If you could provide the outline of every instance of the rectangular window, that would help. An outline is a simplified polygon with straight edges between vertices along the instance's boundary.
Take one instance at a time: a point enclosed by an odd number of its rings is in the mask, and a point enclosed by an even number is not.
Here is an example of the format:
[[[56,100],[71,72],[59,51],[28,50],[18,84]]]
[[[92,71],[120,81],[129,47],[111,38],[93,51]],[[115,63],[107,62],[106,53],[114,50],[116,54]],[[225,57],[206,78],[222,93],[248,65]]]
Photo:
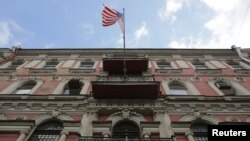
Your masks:
[[[46,62],[46,66],[45,64],[44,69],[53,69],[57,66],[58,62]]]
[[[170,95],[187,95],[187,91],[186,90],[178,89],[170,89]]]
[[[165,62],[163,63],[157,63],[158,68],[161,69],[172,69],[171,65],[170,64],[170,63]]]
[[[228,66],[229,65],[235,69],[244,69],[239,63],[233,62],[228,62]]]
[[[199,62],[197,63],[192,63],[195,67],[195,69],[209,69],[208,66],[205,66],[207,65],[203,62]]]
[[[24,63],[20,61],[13,61],[9,67],[7,68],[11,68],[15,69]]]
[[[81,62],[81,64],[79,68],[79,69],[86,70],[92,70],[94,65],[94,62]]]

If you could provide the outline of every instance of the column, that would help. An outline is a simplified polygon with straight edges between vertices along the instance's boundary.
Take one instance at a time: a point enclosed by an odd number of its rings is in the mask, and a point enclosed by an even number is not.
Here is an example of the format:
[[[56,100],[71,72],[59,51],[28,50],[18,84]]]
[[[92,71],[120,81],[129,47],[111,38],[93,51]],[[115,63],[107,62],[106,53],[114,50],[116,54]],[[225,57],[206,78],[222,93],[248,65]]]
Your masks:
[[[187,135],[188,141],[195,141],[194,136],[193,138],[193,133],[190,131],[189,131],[185,133],[186,137]]]
[[[92,121],[95,120],[96,120],[96,112],[94,111],[92,111],[88,113],[84,113],[82,118],[81,123],[82,127],[80,128],[80,132],[81,136],[92,136],[93,132],[92,129],[93,131]]]
[[[29,130],[27,129],[23,130],[22,131],[21,129],[20,134],[17,140],[15,141],[24,141],[24,140],[29,132]]]
[[[68,131],[62,130],[60,134],[61,136],[60,135],[60,140],[58,141],[65,141],[68,134]]]
[[[174,134],[174,133],[171,127],[171,122],[170,118],[168,114],[162,111],[159,111],[155,113],[155,119],[156,121],[160,121],[160,127],[159,125],[160,134],[160,138],[171,138]]]

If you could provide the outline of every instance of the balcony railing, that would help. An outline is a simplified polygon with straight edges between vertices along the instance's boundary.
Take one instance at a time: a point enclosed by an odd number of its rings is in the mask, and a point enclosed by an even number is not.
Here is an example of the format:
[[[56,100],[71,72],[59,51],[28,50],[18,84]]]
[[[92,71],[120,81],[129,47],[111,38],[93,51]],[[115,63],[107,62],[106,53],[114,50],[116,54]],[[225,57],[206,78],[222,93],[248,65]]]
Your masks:
[[[29,71],[30,74],[46,74],[55,73],[56,72],[56,68],[30,68]]]
[[[120,55],[106,55],[105,54],[104,59],[106,58],[109,59],[119,59],[123,58],[128,59],[143,59],[147,58],[147,55],[125,55],[125,56],[122,54],[118,54]]]
[[[160,73],[173,74],[178,74],[182,72],[182,69],[164,69],[158,68],[160,69],[156,69],[156,72]]]
[[[163,138],[147,139],[134,139],[118,138],[103,138],[99,137],[101,138],[91,137],[81,137],[77,140],[80,141],[174,141],[174,139],[170,138]]]
[[[154,81],[154,77],[152,76],[141,76],[133,75],[125,77],[123,75],[119,75],[115,76],[116,75],[112,76],[99,76],[97,77],[97,81],[101,81],[108,82],[108,81],[113,82],[130,81],[128,82],[152,82]]]
[[[10,74],[16,71],[16,68],[1,68],[0,71],[0,73],[6,74]]]
[[[250,69],[234,69],[234,72],[237,73],[246,74],[250,74]]]
[[[196,69],[196,73],[203,74],[221,74],[222,73],[222,69]]]
[[[84,69],[78,68],[73,68],[69,69],[70,73],[76,73],[74,74],[85,73],[92,73],[96,71],[94,68],[88,68]]]

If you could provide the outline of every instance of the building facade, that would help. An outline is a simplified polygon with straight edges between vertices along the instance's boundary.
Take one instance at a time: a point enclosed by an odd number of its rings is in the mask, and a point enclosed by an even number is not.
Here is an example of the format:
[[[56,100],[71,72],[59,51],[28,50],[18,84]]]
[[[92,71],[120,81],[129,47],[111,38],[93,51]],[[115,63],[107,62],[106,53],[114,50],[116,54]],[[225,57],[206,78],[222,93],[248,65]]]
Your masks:
[[[232,49],[127,49],[125,56],[122,49],[26,49],[16,48],[10,49],[4,48],[0,49],[0,140],[16,141],[75,141],[106,140],[115,141],[119,139],[124,141],[129,140],[135,141],[139,140],[158,141],[207,141],[207,125],[230,124],[248,124],[250,120],[250,50],[233,47]]]

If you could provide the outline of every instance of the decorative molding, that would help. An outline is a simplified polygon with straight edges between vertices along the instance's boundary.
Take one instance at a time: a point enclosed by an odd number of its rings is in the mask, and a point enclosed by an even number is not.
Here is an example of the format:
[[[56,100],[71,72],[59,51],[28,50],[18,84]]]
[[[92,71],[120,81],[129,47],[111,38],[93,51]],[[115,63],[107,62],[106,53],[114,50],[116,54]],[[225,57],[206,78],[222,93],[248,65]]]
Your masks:
[[[239,118],[231,116],[227,116],[229,117],[226,117],[226,121],[231,122],[241,122]]]
[[[217,119],[212,116],[207,115],[204,113],[199,112],[195,112],[191,115],[187,115],[182,117],[179,121],[194,121],[198,119],[199,119],[209,122],[211,124],[217,125],[220,121],[221,123],[221,121]]]
[[[129,110],[125,109],[125,110],[111,114],[107,119],[107,121],[112,121],[112,125],[114,126],[115,125],[119,122],[125,119],[131,120],[131,121],[135,122],[138,126],[139,128],[140,126],[140,122],[142,121],[146,121],[146,119],[140,114],[136,112],[130,112]]]

